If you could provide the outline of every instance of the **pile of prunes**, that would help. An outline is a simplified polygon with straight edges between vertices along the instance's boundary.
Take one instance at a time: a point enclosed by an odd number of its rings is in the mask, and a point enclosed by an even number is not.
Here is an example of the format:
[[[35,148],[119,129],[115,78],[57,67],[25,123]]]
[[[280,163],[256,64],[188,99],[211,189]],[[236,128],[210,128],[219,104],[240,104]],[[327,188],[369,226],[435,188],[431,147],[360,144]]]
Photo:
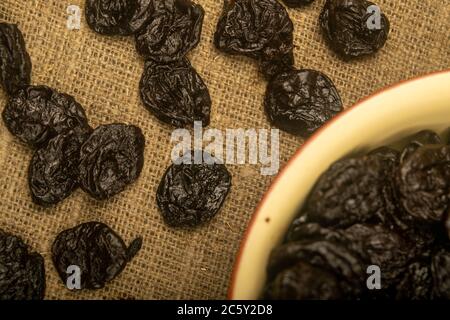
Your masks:
[[[143,167],[145,139],[140,129],[136,126],[116,123],[100,126],[94,130],[89,126],[84,109],[73,97],[48,87],[31,85],[31,60],[26,48],[22,33],[15,24],[0,23],[0,83],[9,97],[2,114],[3,120],[8,130],[21,141],[35,150],[29,166],[28,175],[29,188],[33,202],[44,207],[53,206],[65,199],[79,186],[95,199],[102,200],[107,199],[121,192],[139,177]],[[99,289],[117,276],[140,249],[142,244],[142,239],[138,238],[127,248],[122,239],[107,226],[98,222],[90,222],[62,232],[54,242],[52,252],[53,262],[65,286],[70,276],[69,267],[74,266],[79,268],[80,284],[74,283],[75,289]],[[21,238],[0,229],[0,300],[36,300],[43,299],[45,294],[45,269],[43,257],[29,248]]]
[[[233,55],[243,55],[258,61],[260,71],[268,82],[264,103],[265,112],[271,124],[289,133],[307,138],[330,119],[343,110],[343,105],[339,94],[331,79],[321,72],[309,69],[295,69],[294,64],[294,26],[285,7],[276,0],[224,0],[224,7],[215,32],[214,44],[220,51]],[[381,12],[378,21],[371,10],[374,4],[365,0],[327,0],[320,16],[321,29],[330,47],[343,59],[349,60],[374,54],[383,47],[387,39],[390,25],[386,16]],[[300,8],[313,2],[313,0],[283,0],[288,7]]]
[[[90,126],[83,107],[71,96],[46,86],[31,85],[31,61],[21,32],[15,24],[0,23],[0,61],[1,83],[9,97],[2,114],[3,121],[8,130],[21,141],[36,150],[29,165],[28,180],[32,199],[36,204],[47,207],[55,205],[65,199],[79,186],[95,199],[101,200],[109,198],[119,193],[138,178],[143,166],[145,139],[140,129],[135,126],[123,124],[113,124],[103,125],[94,130]]]
[[[450,204],[450,145],[444,143],[439,135],[429,130],[417,133],[401,151],[388,147],[379,148],[366,155],[346,158],[336,162],[319,178],[297,216],[291,225],[283,243],[272,251],[267,268],[267,284],[263,296],[267,299],[391,299],[406,300],[450,299],[450,231],[448,227]]]
[[[99,34],[106,35],[135,36],[136,50],[145,60],[144,70],[140,83],[140,93],[143,104],[160,121],[178,128],[193,126],[194,122],[199,121],[204,127],[210,124],[211,100],[209,92],[204,82],[186,57],[189,52],[197,46],[200,40],[204,16],[203,8],[190,0],[165,0],[161,1],[151,0],[111,0],[107,1],[95,0],[86,0],[85,14],[89,27]]]

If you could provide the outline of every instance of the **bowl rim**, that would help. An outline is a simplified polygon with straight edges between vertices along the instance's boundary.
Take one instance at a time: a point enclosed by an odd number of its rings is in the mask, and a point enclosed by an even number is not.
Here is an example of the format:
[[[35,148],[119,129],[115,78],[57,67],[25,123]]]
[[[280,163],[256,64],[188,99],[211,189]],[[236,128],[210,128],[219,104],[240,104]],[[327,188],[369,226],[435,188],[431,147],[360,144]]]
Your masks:
[[[237,278],[237,275],[246,244],[255,222],[263,206],[269,197],[271,192],[285,174],[289,166],[291,166],[305,149],[325,130],[333,123],[337,121],[342,117],[369,100],[387,92],[408,84],[438,75],[450,73],[450,68],[446,69],[440,70],[429,73],[408,79],[402,80],[396,83],[375,91],[371,94],[359,100],[354,104],[343,111],[333,118],[320,128],[301,145],[280,171],[278,175],[274,179],[266,191],[256,207],[251,217],[244,234],[241,239],[239,249],[236,255],[230,280],[227,295],[227,299],[232,300],[235,294],[235,286]]]

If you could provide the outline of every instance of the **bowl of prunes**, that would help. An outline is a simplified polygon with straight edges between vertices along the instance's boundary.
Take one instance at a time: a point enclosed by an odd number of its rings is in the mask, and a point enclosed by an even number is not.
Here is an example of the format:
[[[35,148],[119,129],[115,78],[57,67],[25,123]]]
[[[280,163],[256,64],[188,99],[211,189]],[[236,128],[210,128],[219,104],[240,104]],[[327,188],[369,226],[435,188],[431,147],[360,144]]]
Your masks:
[[[275,180],[253,215],[237,257],[229,291],[230,299],[310,300],[450,300],[450,89],[450,71],[444,71],[401,83],[376,93],[343,112],[311,136],[292,158]]]

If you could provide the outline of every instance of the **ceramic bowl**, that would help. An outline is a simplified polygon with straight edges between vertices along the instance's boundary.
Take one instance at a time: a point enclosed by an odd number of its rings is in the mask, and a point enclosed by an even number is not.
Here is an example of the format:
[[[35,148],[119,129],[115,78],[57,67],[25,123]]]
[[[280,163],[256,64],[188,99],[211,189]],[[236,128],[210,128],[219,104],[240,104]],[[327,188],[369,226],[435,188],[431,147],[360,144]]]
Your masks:
[[[229,291],[229,299],[257,299],[260,295],[265,283],[267,261],[271,250],[280,243],[295,215],[318,178],[331,164],[350,153],[367,151],[376,147],[390,144],[423,129],[432,129],[442,134],[450,125],[450,70],[403,82],[383,90],[363,100],[339,115],[313,135],[298,151],[277,177],[255,211],[242,243],[236,260]]]

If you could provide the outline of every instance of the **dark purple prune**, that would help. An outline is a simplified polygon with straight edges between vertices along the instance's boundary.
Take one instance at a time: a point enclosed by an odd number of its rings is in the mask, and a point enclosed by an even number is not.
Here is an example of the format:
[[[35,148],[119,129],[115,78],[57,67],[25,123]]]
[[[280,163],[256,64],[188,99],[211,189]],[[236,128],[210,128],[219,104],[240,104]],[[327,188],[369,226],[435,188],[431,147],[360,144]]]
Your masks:
[[[50,206],[56,204],[69,196],[78,185],[78,167],[80,159],[80,147],[89,136],[90,132],[86,132],[75,129],[67,132],[62,133],[50,140],[46,146],[36,151],[30,163],[28,175],[28,180],[33,202],[43,206]]]
[[[7,94],[12,95],[20,88],[29,85],[31,80],[31,76],[32,66],[30,57],[27,51],[23,36],[17,25],[4,23],[0,23],[0,82]]]
[[[335,233],[335,230],[322,227],[319,223],[310,223],[306,222],[306,215],[302,214],[295,218],[291,224],[285,238],[285,243],[289,242],[306,240],[310,241],[314,241],[326,239],[333,233]]]
[[[321,269],[312,266],[305,262],[299,262],[292,267],[282,271],[277,275],[273,281],[268,284],[263,295],[263,299],[268,300],[329,300],[344,299],[345,297],[342,293],[339,284],[339,280],[331,273]]]
[[[133,241],[131,245],[127,248],[121,237],[105,224],[98,222],[87,222],[79,225],[75,227],[61,232],[54,241],[52,247],[52,259],[55,267],[65,286],[68,277],[67,270],[69,266],[76,266],[80,268],[81,274],[81,289],[100,289],[122,272],[126,265],[138,252],[142,244],[142,238],[138,238]]]
[[[166,63],[176,61],[181,59],[190,51],[197,46],[200,40],[204,15],[204,9],[199,5],[194,3],[190,0],[165,0],[154,2],[154,12],[149,22],[143,29],[136,33],[136,49],[139,54],[160,63]]]
[[[350,59],[373,54],[383,47],[388,37],[390,26],[389,22],[386,16],[380,12],[379,26],[370,22],[377,19],[372,9],[375,5],[371,2],[364,0],[327,0],[320,17],[320,22],[322,30],[330,47],[340,56],[345,59]]]
[[[404,210],[414,219],[423,222],[429,223],[440,222],[445,216],[449,209],[450,181],[450,146],[432,145],[420,147],[401,164],[396,175],[396,184],[399,201]]]
[[[286,72],[294,70],[294,57],[292,41],[282,40],[275,41],[271,43],[271,44],[264,49],[259,60],[259,67],[260,71],[268,81],[272,79],[275,76],[283,72]]]
[[[388,161],[392,161],[393,163],[397,163],[400,159],[400,153],[398,150],[388,147],[384,146],[378,148],[371,151],[368,155],[375,155],[383,158],[387,160]]]
[[[223,11],[219,19],[214,38],[215,46],[222,51],[231,54],[248,56],[255,59],[259,59],[264,49],[274,41],[278,41],[282,36],[292,37],[293,25],[285,8],[277,0],[224,0],[224,6]]]
[[[8,233],[0,229],[0,300],[40,300],[44,299],[46,285],[44,259],[40,254],[30,251],[30,248],[18,237]]]
[[[381,283],[384,288],[390,287],[405,270],[409,264],[417,255],[421,254],[419,248],[416,248],[415,244],[402,237],[394,231],[387,228],[381,225],[371,225],[355,224],[344,230],[338,230],[336,239],[330,238],[329,240],[341,243],[364,259],[366,266],[373,265],[379,266],[381,270]]]
[[[187,58],[168,64],[159,64],[149,60],[145,63],[145,69],[140,84],[140,93],[144,106],[161,121],[179,128],[193,125],[195,121],[201,121],[203,126],[208,126],[210,122],[211,100],[208,89],[200,76],[191,65]]]
[[[289,7],[295,8],[300,7],[302,7],[310,4],[315,0],[283,0],[284,3]]]
[[[100,34],[107,35],[130,35],[143,28],[150,19],[153,12],[153,0],[87,0],[85,10],[86,20],[91,29]]]
[[[381,157],[372,155],[355,158],[343,159],[333,164],[319,179],[309,196],[304,210],[305,216],[304,221],[318,223],[325,227],[337,228],[350,226],[355,223],[360,223],[372,221],[379,221],[384,222],[394,208],[391,187],[386,181],[392,176],[393,165]]]
[[[128,28],[130,32],[135,33],[145,27],[145,25],[149,22],[153,15],[154,11],[154,0],[137,0],[137,6],[132,17],[128,22]]]
[[[215,45],[219,50],[229,54],[238,55],[244,55],[259,61],[261,71],[268,80],[278,73],[291,69],[294,63],[293,50],[293,24],[285,8],[277,0],[224,0],[224,5],[222,13],[219,19],[214,37],[214,41]]]
[[[220,209],[231,188],[231,176],[225,165],[216,163],[212,164],[203,163],[198,164],[190,163],[172,164],[165,173],[158,187],[156,198],[159,209],[166,224],[172,227],[195,227],[212,219]]]
[[[433,280],[433,298],[441,299],[450,300],[450,250],[447,248],[443,248],[434,254],[432,258],[431,268]]]
[[[395,286],[395,299],[400,300],[427,300],[431,298],[431,295],[433,283],[431,273],[430,266],[428,262],[414,262],[408,266],[404,273],[401,275],[400,280]]]
[[[405,269],[408,264],[420,251],[416,246],[399,235],[395,232],[381,225],[355,224],[343,230],[332,230],[321,227],[317,224],[294,222],[288,234],[289,241],[311,242],[322,241],[328,241],[343,246],[348,249],[359,257],[366,267],[370,265],[376,265],[380,267],[382,271],[382,285],[386,288],[391,286]]]
[[[343,293],[350,295],[357,295],[361,293],[365,284],[366,272],[366,268],[365,264],[359,255],[341,244],[336,242],[326,240],[312,241],[302,241],[290,242],[282,245],[276,248],[271,252],[267,269],[268,278],[270,282],[281,272],[293,266],[299,262],[305,262],[317,268],[325,270],[334,274],[339,280]]]
[[[137,179],[142,171],[144,159],[145,138],[139,128],[135,126],[123,124],[110,124],[98,127],[94,131],[81,147],[80,155],[79,174],[79,181],[82,189],[97,200],[103,200],[111,197],[123,191],[126,187]]]
[[[417,133],[409,139],[408,144],[404,148],[401,154],[400,158],[400,162],[402,162],[419,148],[425,145],[442,144],[442,140],[438,134],[430,130],[424,130]]]
[[[267,87],[264,103],[266,113],[271,123],[275,126],[287,132],[304,137],[308,137],[337,114],[343,110],[342,102],[338,92],[331,80],[325,75],[317,71],[304,69],[305,70],[293,70],[279,74],[270,81]]]
[[[84,109],[72,96],[61,93],[53,89],[43,86],[28,86],[17,91],[9,100],[2,114],[3,119],[8,130],[22,141],[34,147],[39,147],[43,146],[52,138],[61,133],[77,128],[88,131],[90,130]]]

